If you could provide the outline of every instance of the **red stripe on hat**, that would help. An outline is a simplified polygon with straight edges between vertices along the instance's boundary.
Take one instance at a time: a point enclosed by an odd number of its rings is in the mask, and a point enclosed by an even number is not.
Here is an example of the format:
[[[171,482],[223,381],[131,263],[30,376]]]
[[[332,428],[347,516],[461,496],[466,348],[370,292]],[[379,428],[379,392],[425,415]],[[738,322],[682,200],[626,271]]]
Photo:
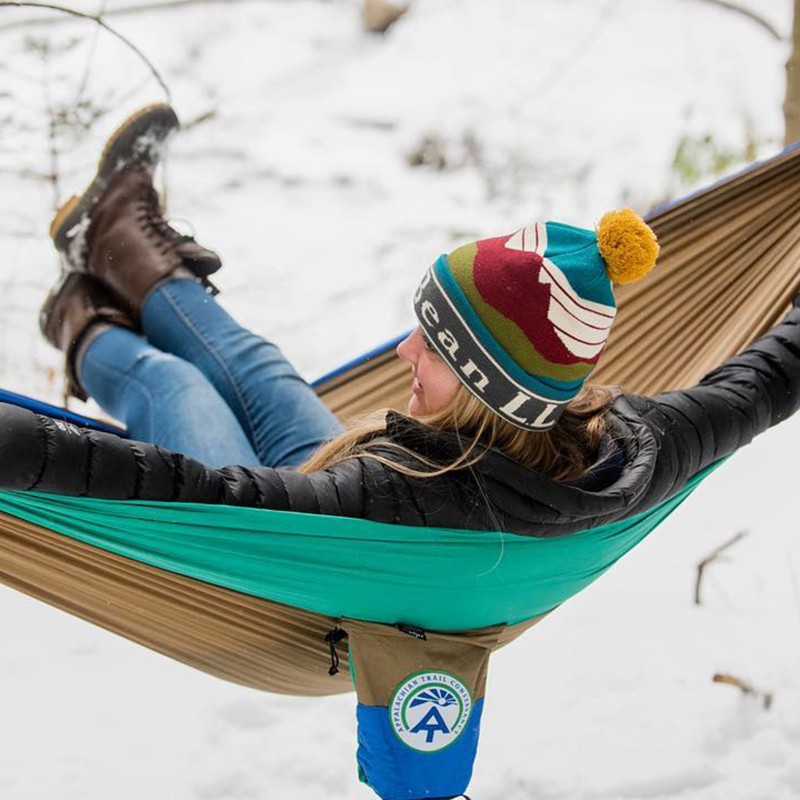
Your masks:
[[[519,328],[541,356],[551,363],[560,365],[591,364],[596,362],[600,354],[588,359],[572,353],[557,334],[555,326],[548,318],[548,309],[552,294],[550,285],[539,280],[543,260],[541,254],[509,249],[505,247],[508,236],[478,241],[473,267],[473,282],[483,301]],[[514,352],[515,335],[511,326],[483,319],[490,331],[511,357],[519,362],[523,354]]]

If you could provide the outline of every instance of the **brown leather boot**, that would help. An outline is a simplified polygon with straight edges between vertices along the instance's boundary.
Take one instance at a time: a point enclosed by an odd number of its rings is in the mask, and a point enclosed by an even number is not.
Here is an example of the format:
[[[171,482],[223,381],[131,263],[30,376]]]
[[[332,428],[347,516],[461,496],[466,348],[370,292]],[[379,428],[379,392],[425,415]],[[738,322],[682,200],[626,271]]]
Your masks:
[[[186,267],[201,278],[219,269],[220,261],[217,255],[201,246],[191,238],[180,234],[168,225],[162,214],[158,196],[153,186],[149,169],[133,163],[117,173],[91,210],[85,236],[86,251],[85,270],[112,290],[128,307],[136,320],[139,316],[142,302],[155,285],[181,267]]]
[[[68,393],[84,401],[89,399],[79,379],[75,357],[97,323],[105,323],[137,330],[133,320],[119,305],[108,289],[90,275],[64,269],[60,278],[48,295],[40,311],[40,327],[43,334],[52,345],[65,352],[65,367]]]
[[[83,194],[72,198],[59,210],[51,225],[50,234],[68,269],[91,274],[103,282],[125,301],[136,319],[142,301],[153,286],[180,266],[186,267],[214,291],[208,277],[222,266],[216,253],[201,246],[190,236],[181,235],[166,223],[152,179],[166,140],[180,124],[171,106],[157,104],[141,110],[125,121],[109,140],[100,159],[95,178]]]

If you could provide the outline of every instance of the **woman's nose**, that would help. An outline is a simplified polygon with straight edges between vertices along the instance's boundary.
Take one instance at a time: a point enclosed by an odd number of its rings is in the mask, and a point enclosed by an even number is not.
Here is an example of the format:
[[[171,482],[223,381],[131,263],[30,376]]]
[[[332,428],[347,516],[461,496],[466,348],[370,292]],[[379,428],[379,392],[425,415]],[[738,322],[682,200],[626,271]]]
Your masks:
[[[412,331],[408,336],[397,345],[396,349],[396,353],[399,358],[413,364],[416,360],[415,356],[414,335],[416,331]]]

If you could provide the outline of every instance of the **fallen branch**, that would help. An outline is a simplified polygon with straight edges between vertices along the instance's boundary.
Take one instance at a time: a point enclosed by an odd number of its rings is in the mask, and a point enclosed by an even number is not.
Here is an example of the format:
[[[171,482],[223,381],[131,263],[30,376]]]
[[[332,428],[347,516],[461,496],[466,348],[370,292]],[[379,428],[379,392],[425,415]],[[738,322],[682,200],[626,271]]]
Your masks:
[[[33,2],[17,2],[13,0],[0,0],[0,7],[34,8],[55,11],[77,18],[94,22],[123,43],[138,56],[147,67],[161,87],[165,94],[167,101],[171,103],[171,93],[168,86],[155,66],[133,42],[114,28],[106,23],[101,16],[85,13],[56,4]],[[6,26],[0,30],[4,30],[22,23],[15,23],[11,26]]]
[[[756,690],[753,686],[734,676],[727,674],[716,673],[713,677],[713,682],[725,684],[734,686],[738,688],[746,695],[753,695],[761,698],[764,710],[770,710],[773,702],[773,694],[769,692],[763,692]]]
[[[729,540],[717,548],[700,562],[697,567],[697,575],[695,587],[694,599],[695,605],[701,605],[701,591],[702,581],[706,567],[713,562],[718,559],[723,552],[735,544],[747,535],[747,531],[741,531]]]

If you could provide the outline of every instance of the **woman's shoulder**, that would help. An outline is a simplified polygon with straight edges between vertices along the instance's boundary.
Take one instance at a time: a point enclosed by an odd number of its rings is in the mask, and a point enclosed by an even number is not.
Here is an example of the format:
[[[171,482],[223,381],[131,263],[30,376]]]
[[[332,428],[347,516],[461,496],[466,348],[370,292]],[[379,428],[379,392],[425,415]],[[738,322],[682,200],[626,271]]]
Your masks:
[[[581,477],[565,483],[587,491],[597,491],[608,487],[620,478],[624,470],[626,463],[625,451],[621,443],[607,431],[602,437],[593,463]]]

